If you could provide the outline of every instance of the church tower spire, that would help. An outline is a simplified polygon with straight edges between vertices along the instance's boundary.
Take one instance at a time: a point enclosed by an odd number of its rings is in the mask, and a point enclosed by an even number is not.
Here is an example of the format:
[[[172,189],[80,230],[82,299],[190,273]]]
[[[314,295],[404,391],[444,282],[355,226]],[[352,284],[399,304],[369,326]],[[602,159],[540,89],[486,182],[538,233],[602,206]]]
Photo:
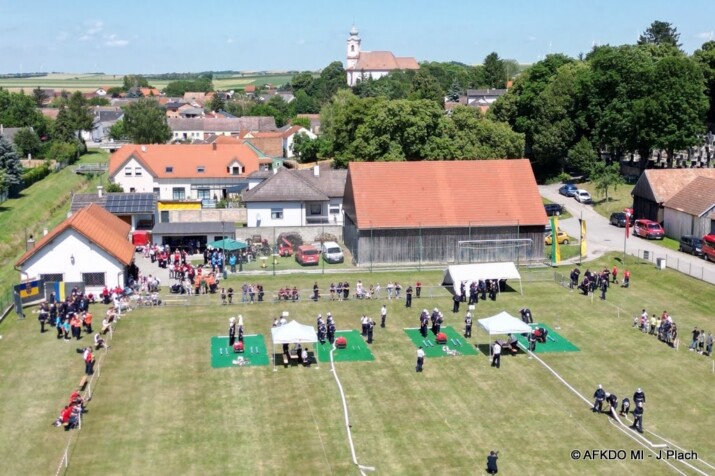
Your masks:
[[[355,25],[353,25],[350,31],[349,36],[347,40],[347,69],[351,69],[356,66],[359,59],[361,39],[358,35],[358,31]]]

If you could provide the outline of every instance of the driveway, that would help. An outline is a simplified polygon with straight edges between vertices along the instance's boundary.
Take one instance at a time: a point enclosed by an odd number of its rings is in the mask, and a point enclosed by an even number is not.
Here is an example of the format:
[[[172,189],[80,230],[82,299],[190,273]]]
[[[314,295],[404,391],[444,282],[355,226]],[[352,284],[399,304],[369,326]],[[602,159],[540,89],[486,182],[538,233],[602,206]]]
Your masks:
[[[579,203],[574,198],[562,196],[558,192],[559,184],[539,186],[539,191],[542,196],[555,203],[562,204],[573,217],[563,220],[559,219],[559,228],[566,232],[578,242],[580,235],[579,218],[583,218],[587,225],[587,255],[585,260],[592,260],[608,252],[614,251],[623,253],[625,244],[626,254],[644,258],[644,251],[649,251],[649,260],[655,262],[657,258],[666,258],[667,266],[711,283],[715,285],[715,263],[710,263],[700,258],[666,248],[660,245],[659,241],[642,239],[631,235],[626,241],[624,229],[612,226],[607,218],[603,217],[593,210],[592,206]],[[577,258],[570,262],[579,262]]]

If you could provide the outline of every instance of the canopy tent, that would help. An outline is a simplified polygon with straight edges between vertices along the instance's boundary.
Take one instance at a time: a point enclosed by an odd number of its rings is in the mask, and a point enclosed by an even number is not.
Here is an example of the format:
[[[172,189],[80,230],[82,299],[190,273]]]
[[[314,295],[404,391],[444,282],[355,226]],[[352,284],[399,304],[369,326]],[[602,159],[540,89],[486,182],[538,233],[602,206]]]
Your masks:
[[[315,329],[311,326],[301,324],[294,320],[286,324],[278,327],[271,328],[274,359],[274,371],[276,371],[275,356],[275,345],[294,344],[298,343],[303,344],[311,343],[316,344],[318,340]],[[314,346],[316,363],[316,367],[319,367],[317,347]]]
[[[489,334],[490,357],[491,355],[491,335],[498,335],[532,333],[533,329],[521,320],[511,315],[507,311],[503,311],[496,315],[478,320],[479,326]]]
[[[208,246],[215,248],[220,249],[227,251],[233,251],[245,249],[249,246],[244,242],[229,238],[224,239],[218,240],[208,244]]]
[[[442,285],[446,287],[453,294],[459,294],[461,283],[465,281],[467,295],[468,297],[470,284],[481,280],[492,279],[502,280],[515,279],[519,280],[520,288],[520,294],[524,294],[521,284],[521,277],[514,263],[515,262],[496,262],[494,263],[485,263],[458,265],[451,265],[445,270]]]

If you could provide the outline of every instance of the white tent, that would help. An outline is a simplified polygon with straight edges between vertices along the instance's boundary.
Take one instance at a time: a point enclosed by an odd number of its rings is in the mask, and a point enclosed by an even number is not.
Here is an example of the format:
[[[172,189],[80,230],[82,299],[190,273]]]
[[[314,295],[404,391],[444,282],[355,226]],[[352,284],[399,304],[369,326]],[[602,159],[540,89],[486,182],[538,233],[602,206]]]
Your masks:
[[[278,345],[299,343],[301,344],[312,343],[314,344],[318,342],[316,331],[312,326],[301,324],[294,320],[282,326],[271,328],[273,351],[274,371],[276,370],[275,359],[275,346]],[[316,360],[316,367],[319,365],[318,360],[318,349],[314,345],[314,353]]]
[[[532,333],[533,329],[521,320],[511,315],[507,311],[503,311],[500,313],[490,317],[478,320],[479,326],[489,334],[490,356],[491,354],[491,335],[498,335]]]
[[[451,265],[445,270],[442,285],[451,289],[454,294],[459,294],[461,283],[466,281],[466,289],[468,295],[471,282],[489,279],[519,280],[520,288],[520,293],[523,294],[523,290],[521,284],[521,277],[514,262],[496,262],[494,263],[485,263],[458,265]]]

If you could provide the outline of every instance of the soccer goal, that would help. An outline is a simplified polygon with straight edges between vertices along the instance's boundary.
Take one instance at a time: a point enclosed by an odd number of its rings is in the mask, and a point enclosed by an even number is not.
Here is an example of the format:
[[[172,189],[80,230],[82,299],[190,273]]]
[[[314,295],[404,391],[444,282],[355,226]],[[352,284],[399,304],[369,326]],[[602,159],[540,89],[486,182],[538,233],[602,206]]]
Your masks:
[[[516,262],[527,259],[528,249],[532,247],[533,241],[531,238],[505,238],[499,239],[461,240],[457,242],[458,248],[458,254],[457,258],[459,262],[480,262],[511,261]]]

